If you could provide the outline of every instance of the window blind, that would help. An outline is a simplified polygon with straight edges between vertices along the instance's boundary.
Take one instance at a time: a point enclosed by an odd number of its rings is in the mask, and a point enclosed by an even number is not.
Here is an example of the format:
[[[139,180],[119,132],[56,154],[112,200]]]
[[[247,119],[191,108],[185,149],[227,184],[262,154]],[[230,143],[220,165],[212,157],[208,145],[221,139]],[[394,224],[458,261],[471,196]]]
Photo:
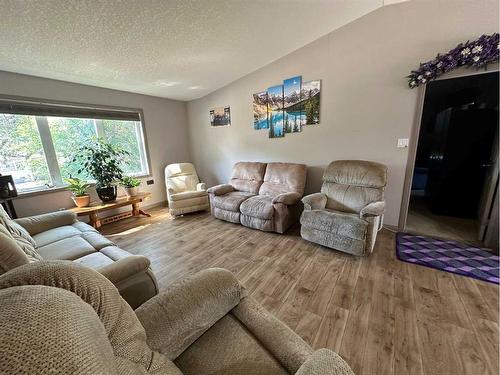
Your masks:
[[[129,121],[141,121],[140,114],[138,110],[104,108],[82,105],[78,105],[53,103],[49,103],[33,100],[28,100],[8,99],[0,98],[0,113],[4,113],[24,115],[61,117],[76,118],[82,118],[103,119]]]

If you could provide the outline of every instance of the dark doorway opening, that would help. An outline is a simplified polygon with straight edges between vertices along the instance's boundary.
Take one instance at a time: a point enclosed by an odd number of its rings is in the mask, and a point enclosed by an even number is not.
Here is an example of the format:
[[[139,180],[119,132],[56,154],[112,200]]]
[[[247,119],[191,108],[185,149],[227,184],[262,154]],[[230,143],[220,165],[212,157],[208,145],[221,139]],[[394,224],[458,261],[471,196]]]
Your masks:
[[[409,232],[462,241],[477,245],[483,245],[492,236],[491,231],[496,230],[496,245],[488,243],[490,247],[498,247],[498,216],[495,221],[494,214],[496,197],[498,182],[498,116],[499,96],[498,91],[499,77],[498,72],[492,72],[442,80],[433,81],[427,85],[426,89],[412,182],[406,229]]]

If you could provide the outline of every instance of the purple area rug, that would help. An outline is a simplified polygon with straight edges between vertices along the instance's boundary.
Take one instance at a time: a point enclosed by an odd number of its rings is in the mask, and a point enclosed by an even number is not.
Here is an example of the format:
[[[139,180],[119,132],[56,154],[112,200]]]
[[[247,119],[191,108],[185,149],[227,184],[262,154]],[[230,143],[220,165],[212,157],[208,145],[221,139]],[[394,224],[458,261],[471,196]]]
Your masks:
[[[497,284],[500,282],[500,276],[499,257],[484,249],[453,241],[440,240],[423,236],[418,236],[405,233],[397,233],[396,240],[396,251],[398,259],[405,262],[421,265]]]

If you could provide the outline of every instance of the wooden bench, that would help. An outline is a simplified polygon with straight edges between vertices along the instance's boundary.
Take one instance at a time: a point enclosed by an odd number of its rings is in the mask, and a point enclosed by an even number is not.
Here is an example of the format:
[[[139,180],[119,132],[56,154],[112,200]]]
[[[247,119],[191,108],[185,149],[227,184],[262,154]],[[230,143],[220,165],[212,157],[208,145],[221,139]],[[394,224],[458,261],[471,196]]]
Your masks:
[[[102,225],[133,216],[138,216],[143,215],[148,217],[152,216],[139,208],[139,204],[150,198],[151,193],[141,193],[135,196],[130,196],[118,197],[115,201],[109,202],[96,202],[87,207],[75,207],[70,209],[70,211],[74,212],[79,216],[89,216],[89,224],[97,229]],[[115,209],[126,206],[132,205],[132,210],[125,212],[101,218],[97,215],[102,212]]]

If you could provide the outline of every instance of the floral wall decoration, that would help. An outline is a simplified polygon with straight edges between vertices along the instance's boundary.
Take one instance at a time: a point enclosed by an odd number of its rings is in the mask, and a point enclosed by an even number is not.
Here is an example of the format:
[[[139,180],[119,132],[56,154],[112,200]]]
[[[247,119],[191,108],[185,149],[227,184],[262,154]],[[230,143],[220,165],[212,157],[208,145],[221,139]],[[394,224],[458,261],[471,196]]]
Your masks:
[[[414,88],[433,80],[444,73],[455,69],[461,66],[474,67],[477,69],[484,67],[489,63],[495,62],[499,60],[499,34],[495,33],[491,35],[483,35],[479,38],[471,42],[469,41],[458,45],[447,53],[443,55],[439,54],[432,60],[421,64],[417,70],[412,70],[408,77],[408,84],[410,88]]]

